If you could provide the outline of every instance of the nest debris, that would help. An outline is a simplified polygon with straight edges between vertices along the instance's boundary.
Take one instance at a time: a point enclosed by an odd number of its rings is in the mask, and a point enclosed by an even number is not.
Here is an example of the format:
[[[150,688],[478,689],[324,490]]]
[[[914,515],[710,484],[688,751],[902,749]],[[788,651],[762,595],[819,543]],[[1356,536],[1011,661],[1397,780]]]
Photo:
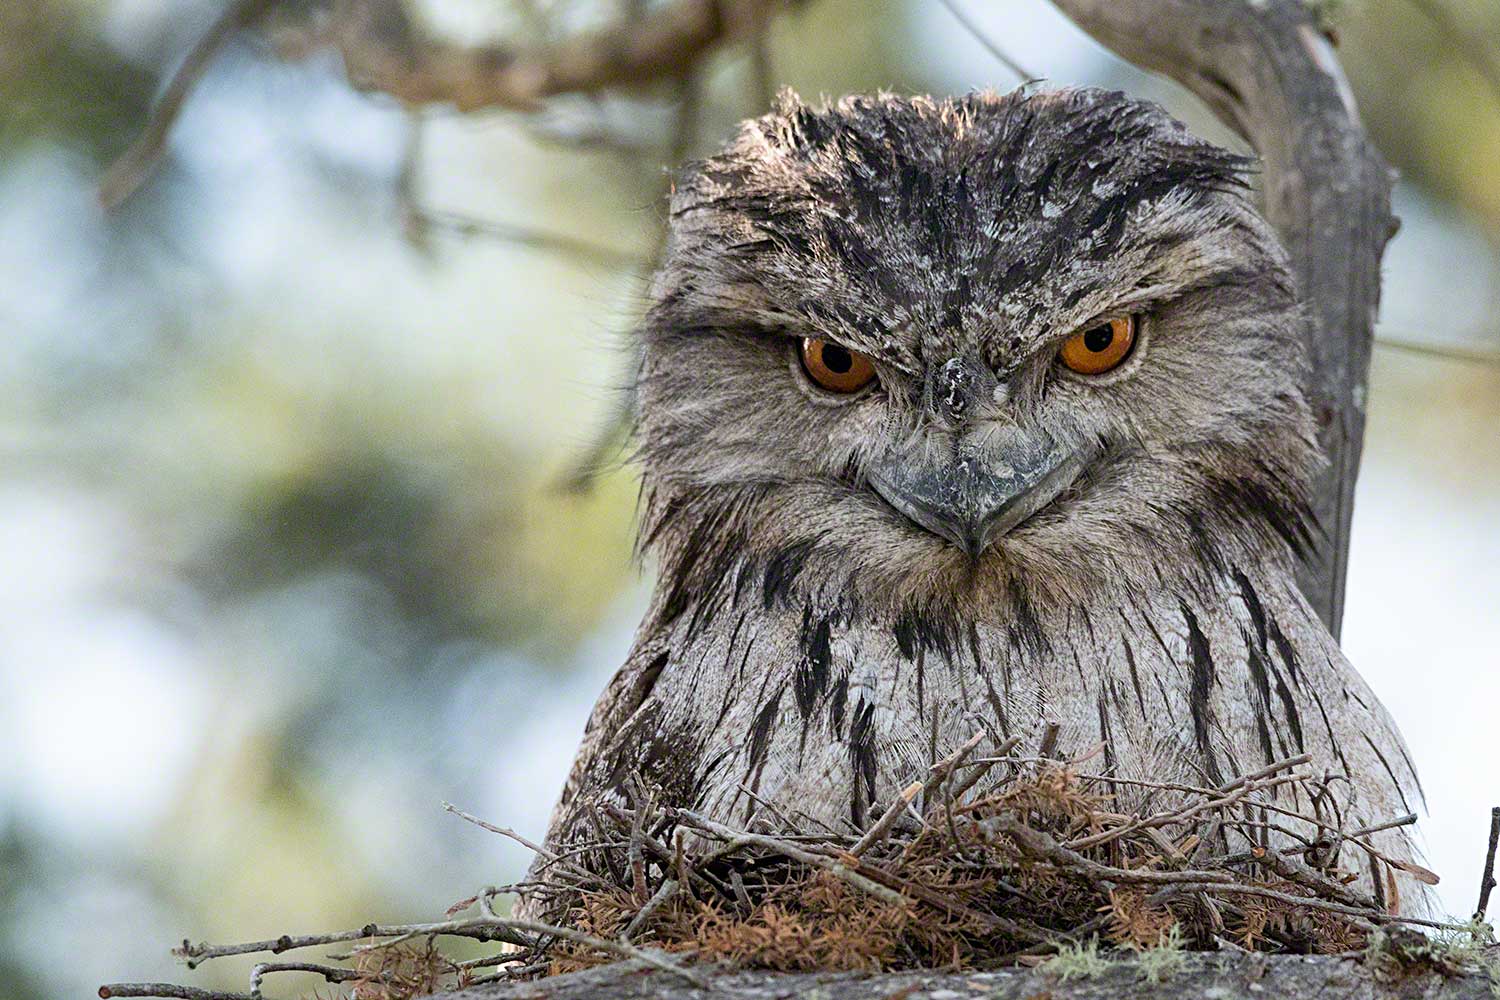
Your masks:
[[[1396,872],[1434,883],[1437,877],[1416,865],[1383,855],[1366,839],[1373,831],[1412,822],[1409,816],[1358,831],[1338,831],[1287,808],[1286,786],[1301,786],[1303,802],[1316,802],[1327,777],[1306,772],[1307,755],[1288,759],[1215,788],[1163,784],[1173,808],[1147,814],[1118,812],[1113,792],[1120,780],[1083,771],[1081,762],[999,755],[968,760],[977,739],[933,767],[924,781],[911,784],[862,837],[801,830],[768,810],[781,828],[737,830],[689,811],[662,807],[636,782],[631,807],[601,806],[596,841],[572,855],[544,863],[545,882],[519,887],[552,922],[692,958],[784,971],[945,969],[978,970],[1043,961],[1060,949],[1098,938],[1109,946],[1141,951],[1172,942],[1180,947],[1333,954],[1364,950],[1376,928],[1400,919]],[[1343,845],[1372,860],[1387,877],[1387,907],[1353,888],[1356,873],[1335,867]],[[585,945],[558,939],[546,950],[549,974],[609,961]],[[1295,846],[1270,848],[1267,816],[1274,813]],[[1321,835],[1297,836],[1298,825]]]
[[[1437,877],[1422,867],[1379,852],[1369,835],[1415,821],[1411,814],[1350,831],[1285,806],[1285,802],[1318,802],[1334,777],[1311,772],[1307,755],[1286,759],[1213,788],[1122,779],[1086,770],[1095,753],[1072,760],[1017,755],[1014,739],[989,756],[973,757],[977,736],[911,782],[859,836],[800,826],[767,804],[744,830],[660,802],[654,790],[634,779],[623,804],[603,803],[594,812],[594,840],[557,853],[448,806],[463,818],[522,843],[542,858],[530,881],[486,889],[452,907],[443,921],[229,945],[184,944],[177,953],[191,967],[213,958],[354,942],[342,966],[272,962],[255,966],[250,993],[217,993],[159,984],[111,984],[99,996],[193,997],[197,1000],[263,1000],[260,983],[268,972],[303,971],[348,988],[350,1000],[405,1000],[441,989],[541,978],[628,958],[704,987],[703,964],[784,971],[987,970],[1052,961],[1062,971],[1103,949],[1138,951],[1161,974],[1182,949],[1382,955],[1403,925],[1430,928],[1493,964],[1493,933],[1481,909],[1468,924],[1400,916],[1397,873],[1435,884]],[[505,950],[461,962],[448,958],[433,943],[444,936],[505,944]],[[1360,889],[1355,873],[1372,867],[1385,877],[1385,907]],[[504,916],[495,905],[504,896],[524,898],[536,920]],[[1122,786],[1149,793],[1135,798],[1161,807],[1121,810]]]

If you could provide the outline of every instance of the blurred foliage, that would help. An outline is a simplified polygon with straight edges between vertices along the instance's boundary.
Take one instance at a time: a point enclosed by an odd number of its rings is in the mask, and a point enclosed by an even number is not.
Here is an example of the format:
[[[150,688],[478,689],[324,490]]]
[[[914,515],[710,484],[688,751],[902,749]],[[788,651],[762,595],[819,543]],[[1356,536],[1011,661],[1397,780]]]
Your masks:
[[[122,124],[143,121],[156,85],[155,73],[125,61],[98,36],[98,19],[66,0],[29,0],[0,4],[0,134],[0,150],[38,141],[76,144],[100,160],[120,154],[128,143],[128,133],[122,132]]]
[[[1404,176],[1481,221],[1492,240],[1500,244],[1500,177],[1492,167],[1500,153],[1500,79],[1487,79],[1470,49],[1488,50],[1491,65],[1500,71],[1500,6],[1488,0],[1385,0],[1363,0],[1345,5],[1338,20],[1340,50],[1365,123],[1382,152]],[[1445,12],[1445,20],[1435,20],[1428,9]]]

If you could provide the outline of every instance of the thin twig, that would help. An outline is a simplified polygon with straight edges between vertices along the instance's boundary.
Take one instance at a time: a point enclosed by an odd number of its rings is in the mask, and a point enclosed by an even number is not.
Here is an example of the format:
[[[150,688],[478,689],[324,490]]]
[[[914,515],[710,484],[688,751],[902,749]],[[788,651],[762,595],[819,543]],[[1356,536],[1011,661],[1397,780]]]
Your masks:
[[[885,837],[903,811],[920,793],[925,806],[933,790],[950,776],[953,771],[984,737],[983,732],[975,734],[961,746],[946,757],[930,766],[928,778],[922,783],[914,782],[900,793],[870,828],[849,850],[848,854],[858,858]]]
[[[910,902],[899,893],[884,886],[851,869],[848,865],[833,858],[813,853],[793,844],[778,838],[736,830],[687,810],[677,810],[676,815],[688,824],[733,844],[741,846],[753,846],[779,854],[804,864],[822,869],[863,891],[893,905],[905,906]]]
[[[550,98],[563,94],[593,94],[607,89],[637,87],[679,77],[693,68],[717,45],[751,35],[783,6],[778,0],[683,0],[652,6],[640,19],[617,21],[595,30],[561,37],[531,49],[507,44],[473,46],[457,45],[404,32],[393,38],[382,31],[382,19],[396,0],[336,0],[334,14],[337,43],[351,81],[394,97],[407,105],[450,104],[463,113],[489,107],[536,112]]]
[[[922,782],[912,782],[896,796],[876,821],[849,851],[852,856],[859,857],[883,838],[922,790],[923,786]]]
[[[512,968],[503,969],[493,974],[476,978],[469,980],[467,986],[471,987],[484,985],[492,983],[519,980],[524,980],[544,972],[550,968],[550,961],[522,965]]]
[[[255,22],[272,6],[275,0],[232,0],[188,54],[169,82],[151,113],[145,128],[134,144],[107,169],[100,181],[97,196],[101,206],[107,210],[115,208],[138,189],[158,163],[165,150],[167,138],[192,91],[216,56],[237,31]]]
[[[436,935],[477,938],[483,940],[501,940],[535,950],[537,940],[546,937],[559,938],[619,957],[637,961],[677,976],[701,988],[706,988],[706,980],[672,961],[622,942],[608,940],[573,929],[535,921],[498,917],[486,904],[483,916],[437,923],[380,927],[374,923],[359,930],[297,937],[285,936],[278,939],[227,945],[190,944],[186,942],[173,953],[187,959],[190,968],[206,960],[234,955],[267,952],[275,953],[366,937],[392,937],[406,939],[417,936]],[[481,895],[481,904],[489,902]]]
[[[1473,348],[1381,334],[1373,338],[1376,345],[1415,355],[1480,365],[1493,368],[1500,368],[1500,353]]]
[[[664,957],[623,942],[610,940],[592,935],[570,928],[523,920],[503,920],[507,927],[536,935],[556,937],[622,958],[638,961],[660,971],[672,974],[701,989],[707,989],[709,984],[703,977]]]
[[[665,879],[652,896],[640,909],[632,919],[621,934],[622,941],[629,942],[657,910],[675,895],[679,884],[675,879]]]
[[[99,986],[98,995],[102,1000],[131,997],[142,998],[161,998],[165,1000],[261,1000],[261,998],[248,993],[219,991],[164,983],[112,983]]]
[[[1500,806],[1492,809],[1486,857],[1481,881],[1479,898],[1474,919],[1481,922],[1486,916],[1491,892],[1496,886],[1495,869],[1497,850],[1500,845]]]
[[[288,972],[303,972],[319,975],[329,984],[339,984],[385,977],[374,977],[356,970],[304,962],[263,962],[253,966],[250,977],[250,995],[258,998],[262,996],[262,984],[265,977],[270,974]]]
[[[633,253],[561,233],[452,212],[414,207],[411,214],[424,229],[445,232],[465,238],[487,238],[531,249],[555,252],[581,260],[610,267],[627,268],[639,266],[641,259]]]
[[[738,787],[739,791],[743,793],[758,805],[765,809],[783,824],[783,832],[794,835],[795,825],[775,804],[760,795],[747,785],[741,783]]]
[[[978,27],[964,12],[954,0],[939,0],[942,4],[967,32],[1022,83],[1026,83],[1039,79],[1037,75],[1024,68],[997,43]]]
[[[403,235],[417,250],[429,249],[430,218],[421,208],[420,186],[425,119],[420,108],[406,111],[400,167],[396,183],[396,202]]]
[[[405,925],[379,925],[372,923],[360,929],[299,936],[285,935],[275,939],[220,945],[185,942],[174,951],[191,969],[208,960],[236,955],[263,953],[279,954],[304,948],[367,938],[408,937],[429,934],[465,937],[491,941],[498,940],[528,948],[535,947],[535,942],[517,933],[511,922],[498,923],[481,919],[469,919]]]
[[[1043,735],[1039,746],[1038,757],[1045,759],[1054,758],[1061,727],[1059,723],[1050,720],[1045,723]]]
[[[979,761],[969,761],[963,763],[981,765],[969,767],[970,774],[953,789],[953,798],[960,803],[964,796],[1000,762],[1021,742],[1020,735],[1013,735],[1004,741],[990,758]]]
[[[545,860],[555,860],[557,856],[554,852],[532,842],[512,829],[498,826],[458,808],[450,802],[444,801],[441,806],[446,811],[489,832],[500,835],[515,841]]]

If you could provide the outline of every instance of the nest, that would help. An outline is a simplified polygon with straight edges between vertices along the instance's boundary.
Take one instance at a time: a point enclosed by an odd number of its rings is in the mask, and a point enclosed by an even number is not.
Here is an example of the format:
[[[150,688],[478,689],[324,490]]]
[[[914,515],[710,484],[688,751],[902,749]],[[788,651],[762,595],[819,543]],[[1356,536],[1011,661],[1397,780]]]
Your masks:
[[[164,983],[111,983],[100,988],[99,997],[190,997],[196,1000],[266,1000],[262,981],[274,973],[311,973],[355,1000],[409,1000],[435,990],[539,978],[626,958],[706,989],[714,966],[789,971],[982,970],[1055,961],[1057,975],[1084,974],[1101,963],[1100,948],[1138,951],[1144,974],[1165,975],[1188,949],[1367,955],[1380,966],[1478,970],[1500,982],[1500,955],[1485,917],[1500,835],[1500,809],[1494,810],[1479,909],[1469,923],[1447,923],[1399,915],[1398,873],[1435,884],[1435,874],[1379,851],[1371,835],[1416,821],[1411,815],[1348,831],[1322,816],[1338,777],[1309,772],[1307,755],[1290,758],[1212,788],[1126,779],[1087,770],[1094,754],[1067,761],[1045,756],[1056,735],[1049,731],[1041,756],[1017,756],[1013,740],[986,757],[973,757],[979,736],[936,764],[897,795],[867,829],[847,834],[796,822],[746,790],[762,809],[749,829],[739,829],[670,804],[637,779],[622,804],[602,803],[593,811],[594,839],[556,852],[447,805],[462,818],[521,843],[540,856],[530,882],[485,889],[455,905],[437,923],[367,924],[363,928],[224,945],[184,942],[175,952],[190,967],[234,955],[270,955],[252,968],[249,993],[216,992]],[[479,957],[456,959],[435,946],[444,937],[490,945]],[[283,960],[279,955],[341,944],[349,950],[325,956],[343,964]],[[1354,872],[1369,871],[1381,880],[1385,906],[1366,894]],[[525,899],[527,916],[503,914],[496,901],[508,895]],[[1285,802],[1313,803],[1311,816],[1286,807]],[[1419,934],[1401,924],[1437,929],[1434,938]]]
[[[616,959],[588,942],[627,941],[638,948],[742,966],[787,971],[835,970],[982,969],[1040,962],[1058,951],[1094,940],[1138,951],[1162,946],[1312,953],[1362,951],[1378,927],[1398,918],[1397,871],[1434,883],[1437,877],[1416,865],[1384,855],[1366,838],[1378,830],[1411,823],[1412,816],[1346,832],[1285,807],[1286,801],[1319,802],[1330,778],[1306,772],[1307,755],[1287,759],[1214,788],[1122,780],[1085,771],[1086,762],[1012,756],[1013,742],[996,755],[970,760],[977,737],[906,788],[860,837],[804,828],[767,806],[752,829],[736,829],[688,810],[659,805],[651,790],[633,782],[628,806],[600,805],[594,841],[561,855],[545,854],[535,882],[515,887],[550,922],[578,936],[539,940],[529,963],[538,973],[558,973]],[[1168,794],[1172,808],[1149,814],[1117,811],[1122,784]],[[1355,888],[1356,875],[1336,862],[1349,853],[1383,875],[1386,906]],[[1270,846],[1273,828],[1289,846]]]

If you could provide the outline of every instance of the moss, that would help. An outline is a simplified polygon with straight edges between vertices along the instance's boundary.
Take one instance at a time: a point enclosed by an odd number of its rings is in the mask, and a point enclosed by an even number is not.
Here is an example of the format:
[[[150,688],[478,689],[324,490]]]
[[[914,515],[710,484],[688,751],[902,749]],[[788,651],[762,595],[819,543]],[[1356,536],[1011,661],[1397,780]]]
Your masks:
[[[1090,938],[1087,943],[1063,946],[1056,955],[1041,967],[1044,971],[1063,981],[1071,979],[1094,979],[1104,974],[1117,963],[1100,954],[1098,938]]]
[[[1185,967],[1186,957],[1184,950],[1184,939],[1179,925],[1174,923],[1170,929],[1163,934],[1155,947],[1139,950],[1137,964],[1142,978],[1153,984],[1159,984],[1173,977]]]

